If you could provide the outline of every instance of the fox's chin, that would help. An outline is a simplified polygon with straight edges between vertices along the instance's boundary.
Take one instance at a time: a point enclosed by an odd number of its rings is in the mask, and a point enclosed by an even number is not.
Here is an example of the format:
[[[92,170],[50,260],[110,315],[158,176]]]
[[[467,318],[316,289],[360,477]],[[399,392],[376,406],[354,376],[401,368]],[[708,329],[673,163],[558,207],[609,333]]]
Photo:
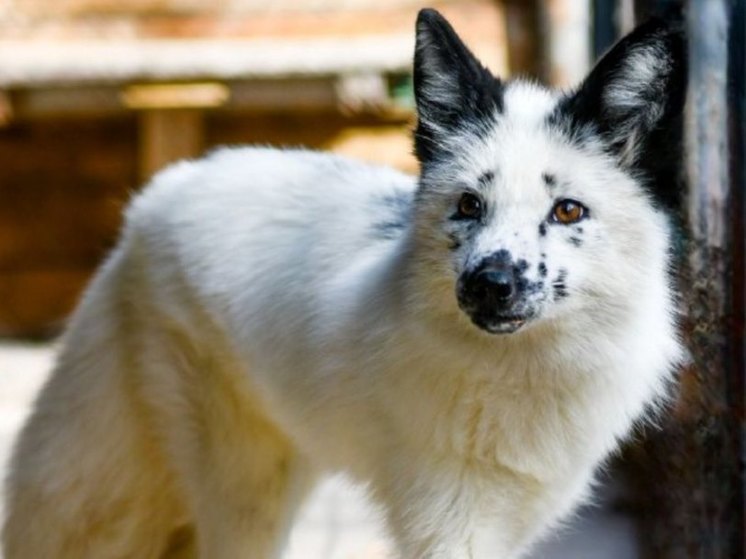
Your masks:
[[[511,334],[520,330],[530,320],[530,316],[487,316],[475,314],[470,316],[473,323],[482,330],[490,334]]]

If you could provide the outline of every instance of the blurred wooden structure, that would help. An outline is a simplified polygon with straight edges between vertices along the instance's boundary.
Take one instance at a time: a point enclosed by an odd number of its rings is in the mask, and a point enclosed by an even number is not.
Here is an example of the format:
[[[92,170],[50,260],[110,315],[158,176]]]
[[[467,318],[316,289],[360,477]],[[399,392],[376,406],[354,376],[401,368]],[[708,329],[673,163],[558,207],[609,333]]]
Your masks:
[[[543,72],[549,83],[561,88],[569,88],[580,82],[585,76],[590,68],[592,55],[591,40],[591,19],[592,15],[591,0],[545,0],[541,4],[541,27],[544,45],[544,64]]]
[[[239,143],[298,145],[331,150],[416,171],[409,138],[412,114],[410,74],[416,12],[422,4],[413,0],[321,0],[310,3],[299,0],[237,0],[227,4],[202,0],[6,0],[0,7],[0,335],[39,336],[57,332],[88,278],[116,237],[123,204],[153,172],[175,159],[196,156],[215,145]],[[489,0],[444,0],[432,3],[448,17],[482,59],[498,74],[508,71],[503,4]]]

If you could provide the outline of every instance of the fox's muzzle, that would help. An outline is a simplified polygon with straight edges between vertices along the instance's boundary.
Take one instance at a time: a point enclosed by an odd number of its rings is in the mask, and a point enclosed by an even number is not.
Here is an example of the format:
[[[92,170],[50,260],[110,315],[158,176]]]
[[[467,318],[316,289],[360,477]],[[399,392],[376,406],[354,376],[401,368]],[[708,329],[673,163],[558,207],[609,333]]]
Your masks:
[[[518,311],[521,288],[527,282],[521,277],[526,267],[515,263],[507,250],[501,250],[484,259],[475,267],[463,273],[458,283],[457,294],[460,307],[468,314],[476,325],[492,333],[508,333],[517,330],[525,321],[524,313]]]

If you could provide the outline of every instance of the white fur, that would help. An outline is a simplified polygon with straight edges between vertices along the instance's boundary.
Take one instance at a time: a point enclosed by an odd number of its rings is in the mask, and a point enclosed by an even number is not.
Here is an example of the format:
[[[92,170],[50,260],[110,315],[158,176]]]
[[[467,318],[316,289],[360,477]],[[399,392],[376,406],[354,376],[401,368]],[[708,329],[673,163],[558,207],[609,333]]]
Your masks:
[[[405,227],[394,237],[376,238],[376,224],[391,217],[376,200],[417,189],[415,179],[396,172],[310,152],[238,149],[220,151],[201,161],[181,163],[161,173],[131,205],[120,243],[97,275],[70,324],[59,363],[18,443],[9,484],[9,517],[4,531],[5,559],[45,559],[198,557],[213,559],[278,557],[295,509],[320,473],[343,470],[368,486],[385,511],[391,531],[405,558],[516,558],[587,495],[594,471],[663,388],[679,355],[666,270],[668,227],[636,182],[600,151],[574,146],[540,124],[556,98],[539,87],[519,83],[508,86],[503,117],[496,116],[492,135],[461,144],[452,161],[429,174]],[[502,247],[527,260],[532,278],[544,251],[550,275],[567,268],[568,298],[541,301],[542,317],[515,334],[494,336],[475,328],[457,306],[454,290],[458,274],[472,259]],[[442,241],[452,201],[486,169],[496,174],[485,194],[495,209],[490,222],[473,242],[452,253]],[[555,227],[543,239],[535,229],[555,200],[541,180],[542,172],[554,173],[561,196],[581,199],[592,211],[580,249],[567,244],[567,232]]]

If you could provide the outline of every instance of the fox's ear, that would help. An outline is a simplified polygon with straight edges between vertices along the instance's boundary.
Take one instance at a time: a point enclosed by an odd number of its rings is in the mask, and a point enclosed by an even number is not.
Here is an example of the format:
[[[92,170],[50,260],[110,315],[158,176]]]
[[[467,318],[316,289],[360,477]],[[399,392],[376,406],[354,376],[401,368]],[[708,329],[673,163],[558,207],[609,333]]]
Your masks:
[[[685,38],[677,25],[658,20],[652,20],[639,26],[615,45],[599,62],[576,91],[559,102],[555,115],[566,122],[574,135],[581,137],[588,133],[600,135],[610,152],[617,156],[624,167],[631,167],[638,163],[642,152],[648,147],[653,137],[675,125],[681,115],[685,98],[687,66]]]
[[[423,165],[437,156],[439,146],[443,146],[459,128],[472,122],[478,124],[481,119],[489,118],[494,112],[502,110],[502,85],[472,54],[445,19],[436,10],[424,9],[419,12],[416,25],[416,42],[414,62],[414,88],[418,120],[415,132],[415,153]]]

